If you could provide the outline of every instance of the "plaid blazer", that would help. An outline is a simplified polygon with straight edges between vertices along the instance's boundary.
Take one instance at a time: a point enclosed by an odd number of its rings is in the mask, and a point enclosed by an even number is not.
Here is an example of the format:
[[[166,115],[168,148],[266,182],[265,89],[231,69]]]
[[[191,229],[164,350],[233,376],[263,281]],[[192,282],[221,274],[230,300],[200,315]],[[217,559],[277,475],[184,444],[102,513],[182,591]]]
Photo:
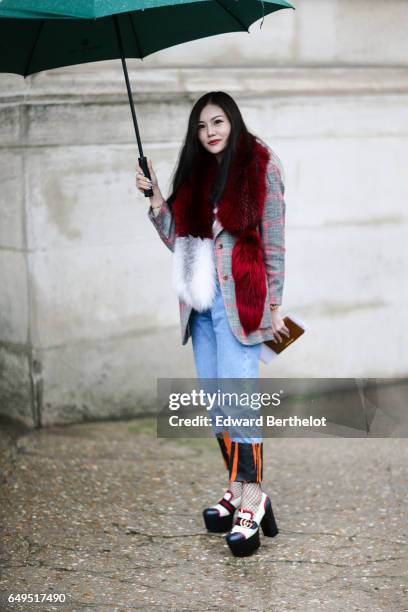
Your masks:
[[[273,338],[271,323],[270,304],[281,304],[284,282],[285,256],[285,212],[284,189],[279,168],[273,160],[273,154],[270,150],[271,156],[267,169],[267,178],[268,188],[262,220],[259,229],[263,244],[267,281],[267,294],[262,318],[259,328],[250,334],[245,334],[239,319],[235,295],[235,286],[231,271],[231,255],[237,238],[225,230],[217,220],[214,225],[214,249],[217,272],[227,314],[231,329],[237,339],[243,344],[252,345]],[[170,250],[174,252],[175,234],[175,222],[169,207],[165,201],[156,217],[151,207],[148,211],[148,215],[163,242]],[[182,345],[186,344],[191,334],[189,322],[192,307],[179,300]]]

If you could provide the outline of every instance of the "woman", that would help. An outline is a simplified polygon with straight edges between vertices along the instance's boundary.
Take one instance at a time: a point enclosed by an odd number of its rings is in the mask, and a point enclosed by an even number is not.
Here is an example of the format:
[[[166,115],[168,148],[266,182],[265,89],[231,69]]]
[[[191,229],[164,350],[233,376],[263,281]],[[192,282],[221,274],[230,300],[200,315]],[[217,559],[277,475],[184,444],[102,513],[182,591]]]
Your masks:
[[[174,254],[174,281],[179,297],[182,343],[186,344],[191,335],[197,376],[201,379],[257,379],[259,375],[259,359],[262,342],[270,338],[281,343],[283,334],[290,335],[279,312],[284,280],[284,221],[285,213],[284,190],[278,166],[270,149],[248,132],[239,109],[232,97],[223,92],[210,92],[201,97],[195,104],[190,114],[187,132],[174,175],[171,196],[165,201],[159,188],[156,175],[149,160],[150,181],[137,165],[136,184],[140,191],[152,188],[151,204],[148,214],[164,243]],[[227,540],[233,555],[251,554],[259,545],[259,525],[265,534],[272,536],[278,532],[269,498],[261,489],[263,443],[260,437],[246,437],[239,431],[214,430],[229,474],[229,486],[221,501],[203,512],[207,530],[214,532],[228,531]],[[234,512],[239,508],[237,520],[233,525]]]

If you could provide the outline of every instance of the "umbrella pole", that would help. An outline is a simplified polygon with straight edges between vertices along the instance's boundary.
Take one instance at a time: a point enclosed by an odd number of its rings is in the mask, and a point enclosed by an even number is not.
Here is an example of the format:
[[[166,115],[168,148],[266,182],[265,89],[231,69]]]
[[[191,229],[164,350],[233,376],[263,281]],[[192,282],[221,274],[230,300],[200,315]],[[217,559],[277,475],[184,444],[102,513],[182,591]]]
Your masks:
[[[146,158],[144,155],[137,120],[132,92],[128,74],[122,38],[120,31],[118,16],[114,14],[113,18],[118,44],[127,90],[134,128],[139,151],[139,164],[142,169],[145,176],[150,179],[151,178]],[[144,190],[145,197],[153,197],[153,189]]]

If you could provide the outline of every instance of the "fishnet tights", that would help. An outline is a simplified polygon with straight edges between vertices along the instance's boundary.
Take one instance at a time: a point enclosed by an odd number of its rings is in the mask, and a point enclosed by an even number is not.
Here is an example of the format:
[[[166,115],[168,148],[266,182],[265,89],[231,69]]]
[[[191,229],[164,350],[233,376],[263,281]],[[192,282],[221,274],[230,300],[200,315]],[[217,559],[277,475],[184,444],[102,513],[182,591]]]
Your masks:
[[[240,506],[243,510],[249,510],[255,513],[258,509],[261,501],[262,495],[262,489],[260,483],[247,482],[243,482],[242,498]]]
[[[230,481],[229,484],[228,488],[231,492],[233,495],[234,499],[242,496],[243,483],[238,481]]]

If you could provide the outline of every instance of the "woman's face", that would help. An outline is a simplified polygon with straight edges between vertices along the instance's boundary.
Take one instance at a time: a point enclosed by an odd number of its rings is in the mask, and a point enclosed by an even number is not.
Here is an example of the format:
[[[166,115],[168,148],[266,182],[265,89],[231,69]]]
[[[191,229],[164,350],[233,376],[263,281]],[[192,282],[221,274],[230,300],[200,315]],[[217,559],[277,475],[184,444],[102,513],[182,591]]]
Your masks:
[[[231,130],[231,123],[221,107],[213,104],[208,104],[202,110],[199,118],[198,129],[198,138],[204,148],[208,151],[216,156],[217,161],[221,161],[223,153],[227,146],[229,137]]]

